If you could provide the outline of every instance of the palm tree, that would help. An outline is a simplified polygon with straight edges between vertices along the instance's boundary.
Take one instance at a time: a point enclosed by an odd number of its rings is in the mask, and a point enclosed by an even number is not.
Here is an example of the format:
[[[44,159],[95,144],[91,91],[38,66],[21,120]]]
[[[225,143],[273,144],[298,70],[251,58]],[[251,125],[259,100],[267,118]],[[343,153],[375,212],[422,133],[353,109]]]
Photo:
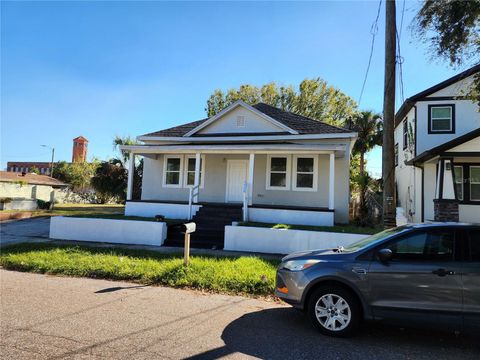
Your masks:
[[[374,148],[374,146],[382,144],[383,130],[383,122],[380,114],[375,113],[372,111],[363,111],[353,116],[349,123],[349,128],[358,133],[358,138],[352,150],[353,154],[359,154],[360,158],[359,171],[360,177],[359,181],[360,193],[360,211],[362,215],[366,210],[365,203],[365,199],[368,182],[368,176],[365,170],[365,154]]]
[[[138,145],[139,143],[136,139],[129,136],[124,137],[116,136],[113,141],[113,149],[120,152],[120,158],[116,158],[124,169],[128,169],[129,156],[129,152],[120,149],[120,145]],[[143,159],[139,159],[138,155],[134,165],[134,172],[132,196],[133,199],[140,199],[141,195],[142,180],[143,174]]]
[[[121,137],[117,135],[114,139],[113,142],[113,149],[120,152],[121,156],[122,165],[126,168],[126,165],[129,160],[129,153],[126,151],[120,150],[120,146],[125,145],[136,145],[140,144],[135,140],[137,139],[132,138],[129,136],[125,137]]]

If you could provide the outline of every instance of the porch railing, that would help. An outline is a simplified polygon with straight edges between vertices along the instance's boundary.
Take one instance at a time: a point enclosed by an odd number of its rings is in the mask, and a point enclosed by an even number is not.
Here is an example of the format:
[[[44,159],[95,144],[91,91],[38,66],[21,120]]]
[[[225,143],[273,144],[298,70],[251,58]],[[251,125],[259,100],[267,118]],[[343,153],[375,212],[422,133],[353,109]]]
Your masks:
[[[249,185],[245,180],[243,188],[243,221],[246,222],[248,221],[248,200],[249,202],[248,195],[248,187]]]
[[[196,185],[198,186],[193,186],[189,188],[189,203],[188,214],[188,220],[191,220],[193,217],[193,205],[194,199],[196,203],[198,199],[198,197],[200,185]]]

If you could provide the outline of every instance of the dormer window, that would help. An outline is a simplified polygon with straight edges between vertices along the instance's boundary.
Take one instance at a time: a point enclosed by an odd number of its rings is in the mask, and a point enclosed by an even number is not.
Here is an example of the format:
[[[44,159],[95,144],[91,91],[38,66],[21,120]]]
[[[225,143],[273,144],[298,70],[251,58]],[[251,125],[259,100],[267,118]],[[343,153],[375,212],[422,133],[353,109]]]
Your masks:
[[[428,108],[429,113],[428,114],[428,134],[444,134],[455,133],[455,105],[450,104],[448,105],[429,105]]]
[[[246,126],[245,117],[246,116],[237,116],[236,123],[237,127],[240,128],[244,128]]]

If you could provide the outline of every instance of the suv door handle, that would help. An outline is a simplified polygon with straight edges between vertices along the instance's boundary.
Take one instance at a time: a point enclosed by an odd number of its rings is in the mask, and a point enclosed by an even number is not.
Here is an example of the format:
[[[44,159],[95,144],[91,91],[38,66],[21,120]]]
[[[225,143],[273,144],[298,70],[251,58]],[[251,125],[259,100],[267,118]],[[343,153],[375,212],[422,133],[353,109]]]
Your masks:
[[[447,275],[454,275],[455,273],[454,271],[450,271],[443,268],[438,269],[431,272],[441,277],[443,277]]]

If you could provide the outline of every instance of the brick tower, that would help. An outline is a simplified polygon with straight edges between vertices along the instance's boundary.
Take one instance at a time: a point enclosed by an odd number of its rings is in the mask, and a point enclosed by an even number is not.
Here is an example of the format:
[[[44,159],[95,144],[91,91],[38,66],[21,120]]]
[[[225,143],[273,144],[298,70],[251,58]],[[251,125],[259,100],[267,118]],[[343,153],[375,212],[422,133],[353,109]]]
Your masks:
[[[72,160],[73,163],[80,162],[85,162],[87,157],[88,140],[82,136],[73,139],[73,143]]]

